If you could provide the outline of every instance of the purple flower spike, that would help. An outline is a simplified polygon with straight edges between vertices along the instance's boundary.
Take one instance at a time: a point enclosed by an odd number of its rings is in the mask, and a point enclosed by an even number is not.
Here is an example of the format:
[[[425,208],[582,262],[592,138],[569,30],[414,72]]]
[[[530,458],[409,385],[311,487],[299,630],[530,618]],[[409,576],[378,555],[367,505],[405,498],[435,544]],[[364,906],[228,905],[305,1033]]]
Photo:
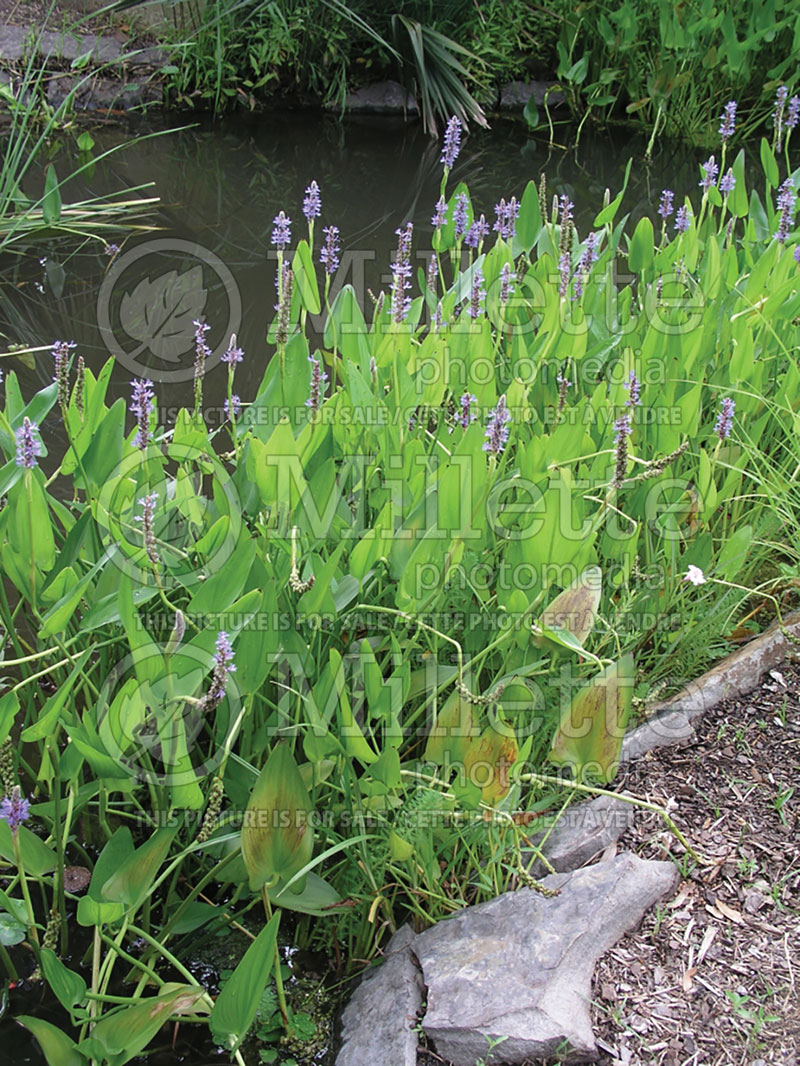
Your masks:
[[[325,244],[320,252],[320,260],[326,271],[329,276],[337,271],[339,264],[339,228],[335,226],[323,227],[323,233],[326,239]]]
[[[788,96],[788,88],[784,85],[780,85],[777,90],[776,95],[775,105],[772,116],[775,123],[777,125],[778,120],[782,118],[783,113]]]
[[[573,298],[578,299],[582,295],[584,280],[591,268],[593,264],[597,261],[598,255],[597,247],[598,237],[596,233],[592,232],[587,237],[575,272],[574,285],[574,293]]]
[[[135,517],[135,521],[141,522],[146,553],[152,565],[157,566],[160,561],[158,554],[154,528],[154,520],[155,506],[158,500],[158,493],[152,493],[138,500],[143,509],[142,515]]]
[[[467,228],[467,220],[468,198],[465,193],[460,193],[457,197],[453,215],[455,231],[455,236],[457,240],[463,236]]]
[[[786,129],[793,130],[797,125],[800,118],[800,97],[794,95],[789,102],[785,123]]]
[[[446,171],[451,170],[460,151],[460,145],[462,126],[460,119],[454,115],[448,121],[445,132],[441,160]]]
[[[144,450],[152,437],[149,423],[151,414],[154,409],[153,381],[136,379],[132,383],[132,397],[129,407],[137,422],[138,427],[134,442],[134,446]]]
[[[225,353],[221,357],[221,361],[226,363],[231,367],[243,360],[243,350],[236,345],[236,333],[232,333],[230,340],[229,345]]]
[[[784,110],[788,96],[788,89],[784,84],[778,87],[776,95],[775,107],[772,116],[773,122],[776,132],[776,140],[775,147],[779,152],[782,146]]]
[[[719,187],[720,192],[724,195],[728,195],[734,191],[736,183],[736,179],[730,167],[725,174],[720,180]]]
[[[800,244],[794,248],[793,256],[796,263],[800,263]]]
[[[493,226],[494,231],[498,233],[501,238],[505,240],[509,240],[514,237],[516,220],[519,213],[519,205],[516,198],[512,197],[507,204],[504,198],[495,206],[496,220]]]
[[[27,469],[31,469],[37,466],[37,458],[42,455],[43,447],[41,441],[38,437],[39,432],[38,425],[25,416],[22,425],[16,432],[16,465]]]
[[[407,294],[411,287],[410,281],[412,270],[410,259],[413,225],[410,221],[404,229],[397,229],[398,244],[395,261],[391,263],[393,278],[391,297],[391,312],[393,321],[398,323],[404,321],[410,309],[411,299]]]
[[[22,797],[19,786],[14,786],[10,796],[4,797],[0,803],[0,819],[7,822],[15,837],[18,832],[20,825],[30,817],[30,804],[28,800]]]
[[[280,211],[273,221],[272,242],[277,248],[283,250],[290,243],[291,237],[291,219],[287,217],[283,211]]]
[[[726,104],[721,117],[721,123],[718,131],[722,139],[723,144],[733,135],[735,128],[737,104],[736,100],[731,100]]]
[[[58,340],[53,342],[51,350],[54,362],[54,373],[53,380],[58,384],[58,401],[63,413],[69,403],[69,352],[77,346],[74,341],[67,342]]]
[[[239,396],[233,393],[231,396],[230,404],[227,398],[223,401],[223,409],[226,416],[229,420],[237,420],[241,412],[241,401]]]
[[[319,186],[316,181],[312,181],[305,192],[302,209],[306,220],[310,222],[315,218],[319,217],[321,213],[321,202]]]
[[[476,396],[465,391],[460,398],[460,402],[461,412],[459,418],[459,422],[463,430],[466,430],[472,422],[477,420],[477,414],[472,409],[478,402]]]
[[[204,698],[201,705],[204,712],[212,711],[220,704],[226,693],[227,684],[229,675],[236,671],[232,646],[226,631],[220,631],[216,640],[214,659],[214,668],[211,685],[209,691]]]
[[[443,197],[440,197],[435,206],[435,212],[431,220],[432,226],[437,230],[441,229],[446,220],[447,208],[447,203]]]
[[[700,166],[703,173],[703,177],[699,184],[706,192],[711,186],[715,184],[719,171],[719,167],[715,160],[713,154],[705,163]]]
[[[635,371],[631,370],[629,375],[625,383],[625,388],[629,391],[629,396],[625,403],[625,407],[632,407],[640,404],[641,383],[636,376]]]
[[[483,305],[486,295],[484,284],[485,279],[481,269],[477,267],[474,272],[471,290],[470,302],[467,310],[471,318],[475,319],[481,316],[483,309]]]
[[[721,402],[721,408],[715,426],[715,431],[721,441],[729,437],[732,429],[735,410],[735,400],[725,397]]]
[[[501,306],[505,306],[514,290],[513,282],[516,280],[516,275],[512,272],[510,263],[505,263],[501,269],[500,274],[500,285],[499,298]]]
[[[662,191],[661,198],[658,210],[658,214],[666,221],[674,212],[674,194],[672,190],[666,189]]]
[[[569,225],[573,220],[573,214],[574,204],[569,199],[566,194],[562,194],[559,198],[560,218],[560,225],[563,227]]]
[[[676,230],[680,233],[685,233],[690,227],[691,217],[689,211],[685,206],[681,206],[677,212],[674,225]]]
[[[476,249],[489,233],[489,227],[485,220],[485,216],[482,213],[479,218],[469,227],[464,238],[465,244],[469,247]]]
[[[794,215],[796,210],[797,196],[790,178],[787,178],[780,187],[777,198],[777,208],[779,212],[779,227],[774,236],[781,243],[785,243],[793,223]]]
[[[624,414],[614,422],[614,441],[617,445],[632,434],[632,423],[630,414]]]
[[[322,370],[320,361],[309,355],[308,359],[311,364],[311,376],[308,399],[305,401],[305,405],[315,412],[320,409],[324,395],[324,389],[328,379],[327,374]]]
[[[507,408],[505,393],[499,398],[496,408],[491,411],[488,419],[483,450],[495,456],[499,456],[503,451],[509,438],[511,415]]]
[[[571,257],[569,252],[565,251],[559,258],[559,271],[560,275],[559,292],[559,296],[566,297],[571,273]]]

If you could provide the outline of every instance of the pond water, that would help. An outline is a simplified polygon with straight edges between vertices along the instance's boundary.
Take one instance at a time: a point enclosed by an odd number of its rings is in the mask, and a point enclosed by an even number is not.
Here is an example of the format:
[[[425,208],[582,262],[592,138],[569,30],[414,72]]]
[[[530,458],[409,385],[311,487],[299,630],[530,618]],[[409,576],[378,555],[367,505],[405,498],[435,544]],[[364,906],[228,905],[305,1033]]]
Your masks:
[[[155,382],[162,417],[192,400],[192,318],[202,316],[211,326],[208,339],[218,358],[234,328],[246,357],[237,370],[236,390],[245,402],[253,398],[272,347],[265,342],[275,303],[275,255],[270,241],[274,216],[282,209],[293,219],[293,246],[306,230],[300,207],[305,186],[314,178],[322,190],[323,211],[315,236],[318,249],[323,224],[340,227],[343,269],[333,284],[352,283],[363,303],[387,285],[396,229],[410,219],[414,224],[414,248],[424,269],[432,231],[431,217],[441,181],[440,146],[423,135],[417,124],[385,119],[351,118],[340,124],[333,116],[288,113],[249,119],[237,118],[215,125],[210,122],[148,138],[97,163],[94,172],[64,189],[64,201],[150,182],[160,202],[152,216],[157,232],[108,237],[123,246],[112,260],[99,242],[50,242],[24,255],[7,256],[0,274],[0,326],[9,343],[48,345],[56,338],[74,340],[89,366],[96,370],[112,354],[117,358],[110,393],[128,397],[131,376],[150,376]],[[497,199],[521,196],[528,181],[546,173],[549,195],[566,193],[574,202],[577,228],[584,234],[601,206],[606,187],[614,196],[621,187],[628,158],[635,158],[624,208],[635,216],[653,210],[663,186],[674,188],[678,197],[697,190],[699,154],[687,148],[661,147],[650,166],[642,163],[645,141],[587,133],[574,153],[548,146],[546,140],[531,137],[521,122],[505,119],[467,137],[450,183],[467,179],[475,206],[492,222]],[[167,282],[186,277],[187,310],[156,354],[138,337],[126,306],[172,300],[180,291]],[[8,1062],[39,1064],[43,1061],[31,1037],[6,1018],[0,1025]],[[38,353],[33,367],[15,358],[3,359],[3,369],[17,369],[26,397],[52,378],[52,361],[47,351]],[[196,1066],[217,1060],[211,1047],[202,1053],[184,1045],[171,1050],[171,1034],[163,1035],[149,1063],[186,1062]],[[12,1009],[65,1021],[41,987],[12,994]],[[205,397],[211,421],[225,394],[226,367],[210,360]],[[159,130],[152,125],[94,131],[96,154],[131,137]],[[46,445],[56,453],[63,447],[60,423],[54,414],[41,429]],[[60,177],[71,168],[69,139],[52,158]]]
[[[163,421],[179,406],[191,403],[193,346],[191,319],[201,316],[212,326],[207,338],[215,354],[208,367],[204,393],[210,422],[219,413],[225,394],[226,369],[218,360],[233,329],[246,356],[236,372],[236,391],[245,402],[254,396],[271,348],[264,340],[274,313],[276,258],[271,243],[272,219],[282,209],[293,219],[293,245],[307,232],[300,208],[305,187],[314,178],[322,190],[322,212],[314,238],[318,250],[324,225],[335,224],[341,230],[342,264],[330,291],[349,281],[365,304],[387,284],[397,226],[413,220],[415,261],[424,269],[429,253],[432,215],[441,179],[440,145],[424,135],[418,124],[383,118],[350,118],[342,123],[326,114],[286,113],[215,123],[206,120],[171,133],[169,124],[93,130],[96,155],[137,135],[159,132],[98,162],[91,174],[72,181],[62,190],[66,201],[153,182],[142,195],[157,195],[161,201],[151,217],[157,232],[107,236],[122,248],[112,261],[99,241],[37,245],[34,254],[7,257],[0,275],[0,326],[10,342],[48,346],[55,338],[75,340],[88,365],[96,370],[112,353],[117,360],[110,394],[128,396],[131,376],[148,376],[155,381]],[[475,207],[492,223],[497,199],[521,196],[528,181],[547,173],[548,195],[565,193],[574,201],[577,229],[584,235],[601,205],[606,187],[614,196],[621,187],[628,158],[635,159],[624,206],[633,216],[652,211],[665,184],[680,196],[697,189],[699,153],[686,148],[661,147],[650,165],[644,163],[645,140],[585,132],[577,152],[548,147],[547,139],[532,138],[519,120],[497,119],[490,130],[472,133],[465,141],[447,189],[466,179]],[[159,343],[150,346],[130,320],[137,306],[174,301],[181,291],[189,295]],[[19,359],[3,360],[3,369],[17,368],[26,392],[48,381],[52,373],[49,353],[41,352],[34,369],[21,367]],[[72,138],[52,157],[59,177],[75,168]],[[62,433],[55,415],[42,429],[46,444],[58,451]],[[26,190],[39,195],[39,177]]]

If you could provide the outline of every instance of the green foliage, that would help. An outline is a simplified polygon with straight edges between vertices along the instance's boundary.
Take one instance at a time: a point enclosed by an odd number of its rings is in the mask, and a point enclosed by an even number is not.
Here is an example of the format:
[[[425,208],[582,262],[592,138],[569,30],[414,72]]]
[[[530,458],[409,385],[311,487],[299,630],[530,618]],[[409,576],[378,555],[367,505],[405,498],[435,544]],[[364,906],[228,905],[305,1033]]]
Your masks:
[[[73,134],[71,130],[75,98],[97,72],[91,72],[77,79],[59,106],[53,107],[47,102],[47,70],[38,64],[36,48],[32,48],[25,66],[14,81],[0,87],[0,99],[8,116],[8,125],[2,136],[3,158],[0,167],[0,251],[21,243],[65,233],[105,242],[105,232],[127,229],[134,217],[146,214],[156,199],[133,196],[147,186],[126,190],[117,196],[93,197],[77,202],[64,202],[63,190],[71,178],[89,173],[98,163],[120,147],[92,155],[93,140],[87,132]],[[37,171],[45,158],[52,159],[63,148],[63,157],[45,165],[43,178]],[[26,192],[32,179],[36,182],[37,193]]]
[[[451,216],[436,237],[439,268],[405,306],[402,282],[365,317],[354,290],[319,276],[312,228],[291,257],[298,283],[268,335],[264,377],[236,420],[213,425],[199,402],[164,428],[148,409],[135,420],[109,394],[110,364],[59,399],[52,383],[27,399],[14,372],[5,377],[0,429],[6,504],[0,511],[1,615],[10,691],[0,699],[3,785],[33,796],[29,825],[0,824],[0,852],[17,876],[0,898],[2,951],[15,951],[23,935],[77,1031],[71,1036],[25,1018],[53,1066],[123,1065],[171,1018],[205,1025],[230,1048],[239,1045],[255,1023],[272,971],[280,1023],[288,1033],[310,1031],[308,1019],[288,1003],[276,941],[279,907],[296,911],[298,943],[334,942],[347,960],[375,955],[383,935],[409,916],[424,923],[525,880],[521,844],[531,820],[551,814],[566,791],[612,781],[633,696],[646,702],[655,677],[683,684],[766,602],[779,614],[797,584],[800,502],[796,478],[800,285],[793,218],[780,228],[774,194],[789,172],[787,155],[765,146],[757,186],[747,189],[743,154],[734,161],[737,194],[703,191],[685,233],[648,218],[629,226],[620,198],[595,207],[593,239],[543,210],[533,182],[522,196],[515,232],[466,250]],[[215,1005],[182,960],[188,945],[252,921],[259,901],[267,918]],[[64,871],[76,858],[94,869],[74,911],[92,938],[90,970],[62,963],[54,917],[74,909]],[[62,449],[17,465],[17,436],[52,412],[61,419]],[[137,982],[115,997],[121,962]],[[311,385],[324,366],[332,383],[315,394]],[[307,318],[317,307],[326,319],[313,334]],[[24,760],[6,740],[24,739]]]
[[[792,83],[796,75],[794,57],[800,38],[800,25],[794,0],[775,0],[769,3],[700,0],[678,5],[669,0],[625,0],[620,4],[597,2],[575,4],[569,0],[553,0],[539,10],[539,24],[546,35],[556,35],[554,68],[574,117],[603,123],[613,117],[628,117],[648,130],[700,144],[715,144],[719,113],[726,102],[733,97],[750,113],[749,130],[765,121],[771,112],[776,88],[781,82]]]

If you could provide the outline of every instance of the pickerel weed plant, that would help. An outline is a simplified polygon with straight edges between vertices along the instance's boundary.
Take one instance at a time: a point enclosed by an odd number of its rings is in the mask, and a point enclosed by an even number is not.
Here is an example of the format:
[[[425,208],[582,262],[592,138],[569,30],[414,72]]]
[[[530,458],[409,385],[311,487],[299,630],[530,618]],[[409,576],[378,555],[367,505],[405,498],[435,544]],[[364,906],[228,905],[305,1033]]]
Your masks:
[[[390,289],[376,297],[368,321],[351,285],[335,286],[340,231],[325,218],[324,190],[308,185],[300,227],[282,210],[275,219],[277,310],[268,338],[271,355],[255,396],[235,395],[237,365],[258,356],[230,341],[226,354],[229,423],[213,428],[204,419],[202,392],[206,323],[197,321],[198,368],[192,400],[168,426],[158,419],[158,386],[133,381],[130,401],[109,398],[110,361],[95,374],[66,340],[54,344],[55,380],[27,400],[9,370],[0,422],[0,561],[5,686],[0,701],[1,958],[10,977],[41,977],[70,1016],[70,1029],[24,1015],[49,1064],[120,1066],[144,1051],[167,1019],[202,1025],[238,1060],[271,974],[284,1030],[296,1033],[297,1017],[276,946],[281,913],[295,911],[297,941],[324,945],[344,966],[371,957],[401,920],[425,922],[531,879],[532,828],[547,827],[575,795],[601,793],[613,780],[631,710],[658,678],[680,685],[714,653],[725,633],[766,608],[780,618],[796,576],[797,495],[794,485],[800,371],[796,343],[800,290],[793,175],[762,142],[763,186],[748,188],[744,152],[703,168],[688,196],[667,189],[633,228],[620,213],[625,189],[600,207],[588,232],[579,232],[567,197],[548,206],[546,182],[531,181],[521,198],[475,206],[465,185],[447,187],[461,138],[456,120],[445,135],[441,194],[424,268],[412,267],[421,238],[410,223],[399,228]],[[216,1000],[190,967],[205,938],[232,925],[252,941]],[[85,964],[64,962],[78,926],[91,941]],[[59,420],[64,455],[53,459],[39,430]],[[325,309],[322,345],[312,352],[306,323]]]

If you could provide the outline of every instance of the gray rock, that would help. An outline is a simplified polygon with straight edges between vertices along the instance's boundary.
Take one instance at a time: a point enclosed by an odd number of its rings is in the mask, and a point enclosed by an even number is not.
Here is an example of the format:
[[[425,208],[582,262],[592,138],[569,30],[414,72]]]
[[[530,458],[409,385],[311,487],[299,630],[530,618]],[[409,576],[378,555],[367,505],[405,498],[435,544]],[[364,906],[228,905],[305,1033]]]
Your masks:
[[[622,761],[633,759],[657,747],[679,743],[690,738],[694,732],[694,722],[726,698],[743,696],[754,690],[767,672],[783,662],[795,646],[775,623],[743,647],[729,655],[699,679],[689,684],[672,698],[656,706],[651,717],[624,738],[621,757]],[[795,638],[800,637],[800,612],[794,612],[785,619],[784,629]]]
[[[441,1056],[460,1066],[474,1066],[476,1059],[487,1052],[487,1037],[507,1037],[494,1053],[497,1060],[514,1063],[529,1058],[549,1057],[570,1048],[566,1061],[589,1061],[597,1055],[589,1011],[591,977],[596,960],[640,920],[649,907],[676,886],[680,876],[672,863],[643,861],[627,852],[611,860],[568,874],[549,875],[543,882],[546,887],[562,889],[558,896],[548,898],[526,888],[465,910],[418,935],[414,945],[428,990],[427,1009],[422,1026]],[[358,1066],[374,1061],[364,1057]]]
[[[18,62],[28,57],[32,52],[43,57],[71,63],[78,58],[88,54],[93,65],[122,63],[132,66],[157,66],[167,62],[167,53],[158,48],[152,47],[132,51],[112,37],[45,30],[40,33],[37,27],[5,26],[0,31],[0,60],[7,62]]]
[[[608,845],[618,840],[622,833],[633,824],[634,809],[631,804],[610,796],[600,796],[592,800],[571,806],[564,812],[548,837],[544,847],[544,854],[557,872],[569,872],[577,869],[602,853]],[[540,877],[547,871],[541,860],[537,860],[531,869],[533,877]],[[544,838],[545,833],[540,833],[531,838],[535,845]]]
[[[499,110],[522,110],[532,95],[537,105],[541,106],[544,102],[547,91],[550,87],[551,83],[536,81],[525,81],[515,80],[501,86],[498,106]],[[548,100],[548,105],[557,105],[564,102],[564,95],[559,89],[550,93]]]
[[[416,1066],[418,1038],[415,1031],[424,989],[418,963],[412,949],[416,937],[409,926],[402,926],[387,945],[385,960],[376,968],[368,971],[356,990],[342,1016],[342,1033],[343,1045],[336,1059],[336,1066]]]
[[[383,81],[366,86],[347,94],[344,107],[346,111],[356,113],[401,114],[406,112],[414,114],[418,113],[418,106],[412,94],[406,90],[399,83],[392,81]]]
[[[73,89],[77,89],[74,99],[75,110],[84,111],[130,110],[148,104],[160,102],[162,98],[161,88],[156,82],[146,79],[142,82],[127,83],[118,79],[104,78],[97,76],[87,79],[73,74],[49,79],[47,89],[47,101],[54,107],[60,105]]]

